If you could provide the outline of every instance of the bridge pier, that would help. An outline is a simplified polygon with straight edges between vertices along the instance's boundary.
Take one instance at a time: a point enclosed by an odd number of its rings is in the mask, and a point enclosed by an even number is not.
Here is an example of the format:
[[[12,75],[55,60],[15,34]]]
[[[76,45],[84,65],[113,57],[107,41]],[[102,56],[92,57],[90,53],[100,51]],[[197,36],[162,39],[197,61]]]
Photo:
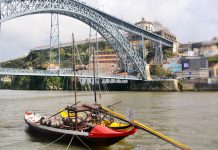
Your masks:
[[[155,51],[155,55],[154,62],[157,64],[162,64],[163,62],[163,55],[162,44],[160,43],[155,43],[154,45]]]
[[[146,76],[148,81],[152,80],[150,72],[150,65],[148,64],[147,63],[145,67],[147,68],[145,68],[146,72]]]

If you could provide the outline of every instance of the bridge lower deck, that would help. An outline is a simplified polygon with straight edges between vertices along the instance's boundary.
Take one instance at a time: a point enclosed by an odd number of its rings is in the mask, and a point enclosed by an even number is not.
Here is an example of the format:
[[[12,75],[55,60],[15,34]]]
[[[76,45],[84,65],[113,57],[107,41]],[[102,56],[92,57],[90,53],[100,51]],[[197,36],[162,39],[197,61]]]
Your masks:
[[[15,75],[24,76],[50,76],[59,77],[57,76],[64,77],[70,77],[74,76],[74,74],[73,70],[64,69],[54,70],[47,70],[29,69],[24,69],[0,68],[0,75],[10,75],[17,76]],[[100,73],[96,74],[97,79],[98,78],[107,79],[112,79],[129,80],[142,80],[141,78],[134,76],[130,76],[112,75],[108,75],[103,73]],[[94,78],[93,72],[92,74],[90,71],[90,73],[83,71],[77,71],[76,76],[76,77],[81,78]]]

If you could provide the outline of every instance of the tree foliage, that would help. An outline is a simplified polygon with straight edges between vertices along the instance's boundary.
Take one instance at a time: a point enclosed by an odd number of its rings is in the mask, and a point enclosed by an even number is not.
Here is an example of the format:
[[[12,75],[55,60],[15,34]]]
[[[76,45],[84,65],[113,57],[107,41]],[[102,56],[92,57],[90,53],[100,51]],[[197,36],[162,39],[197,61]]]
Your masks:
[[[171,75],[169,71],[165,69],[160,65],[155,65],[157,66],[153,66],[153,68],[151,70],[151,75],[156,76],[162,78],[163,78],[167,77]]]

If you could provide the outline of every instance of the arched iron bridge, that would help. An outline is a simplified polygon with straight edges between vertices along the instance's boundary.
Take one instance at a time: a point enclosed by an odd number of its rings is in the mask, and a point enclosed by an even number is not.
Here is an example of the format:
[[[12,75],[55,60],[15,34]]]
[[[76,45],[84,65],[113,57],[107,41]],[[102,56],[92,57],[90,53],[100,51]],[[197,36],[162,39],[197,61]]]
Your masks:
[[[92,7],[82,2],[75,0],[1,0],[0,3],[1,8],[0,11],[0,23],[19,17],[28,15],[44,13],[55,13],[71,17],[81,21],[93,28],[112,45],[113,49],[117,51],[118,56],[124,61],[128,61],[128,63],[134,67],[140,75],[142,79],[146,79],[146,70],[145,66],[146,62],[142,58],[138,52],[134,48],[126,38],[120,31],[121,29],[142,36],[146,39],[153,41],[167,47],[172,47],[173,43],[170,41],[153,33],[144,30],[134,25],[123,20],[108,14],[98,9]]]

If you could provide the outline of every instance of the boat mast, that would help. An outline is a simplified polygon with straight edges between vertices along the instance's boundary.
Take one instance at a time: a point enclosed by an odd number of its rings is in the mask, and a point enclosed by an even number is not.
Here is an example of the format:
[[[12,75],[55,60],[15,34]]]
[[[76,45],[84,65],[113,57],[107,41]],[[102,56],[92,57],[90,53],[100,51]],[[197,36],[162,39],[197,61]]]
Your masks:
[[[74,76],[74,89],[75,101],[74,105],[77,106],[77,89],[76,74],[76,55],[75,42],[74,35],[72,32],[72,40],[73,44],[72,42],[73,54],[73,62]],[[77,131],[78,125],[78,115],[76,110],[75,113],[75,127]]]
[[[97,103],[97,99],[96,86],[96,81],[95,68],[95,50],[93,47],[93,68],[94,82],[94,93],[95,103]]]
[[[75,105],[77,102],[77,90],[76,75],[76,55],[75,44],[74,33],[72,33],[72,42],[73,56],[73,63],[74,77],[74,89],[75,101]]]

